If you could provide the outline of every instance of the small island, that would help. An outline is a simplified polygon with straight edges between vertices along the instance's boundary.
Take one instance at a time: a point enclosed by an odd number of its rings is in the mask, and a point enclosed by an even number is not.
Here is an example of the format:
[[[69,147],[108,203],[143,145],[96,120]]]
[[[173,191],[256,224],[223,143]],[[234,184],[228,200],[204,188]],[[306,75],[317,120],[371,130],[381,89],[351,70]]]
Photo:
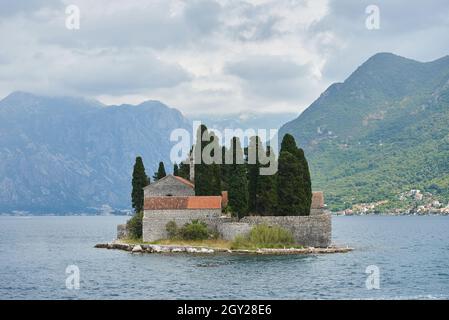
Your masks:
[[[134,167],[132,201],[136,213],[126,224],[117,226],[117,239],[111,243],[97,244],[97,248],[117,249],[137,253],[194,253],[198,254],[219,253],[258,254],[299,254],[340,253],[351,251],[350,247],[337,247],[331,245],[332,226],[330,213],[325,210],[323,191],[312,192],[309,169],[303,150],[297,147],[294,137],[288,134],[283,137],[279,158],[274,157],[268,146],[265,150],[257,137],[251,138],[248,147],[243,150],[237,137],[232,139],[230,148],[234,157],[232,164],[215,163],[210,164],[196,163],[194,157],[196,147],[203,149],[208,145],[217,142],[204,125],[198,130],[210,137],[208,143],[197,144],[193,147],[188,160],[179,167],[175,165],[173,173],[167,175],[162,161],[154,177],[155,182],[149,183],[142,160],[139,156]],[[256,156],[262,152],[276,162],[278,169],[274,175],[261,175],[260,171],[263,166],[258,158],[251,162],[248,157],[254,147]],[[217,144],[216,150],[226,150]],[[241,156],[241,163],[234,158]]]

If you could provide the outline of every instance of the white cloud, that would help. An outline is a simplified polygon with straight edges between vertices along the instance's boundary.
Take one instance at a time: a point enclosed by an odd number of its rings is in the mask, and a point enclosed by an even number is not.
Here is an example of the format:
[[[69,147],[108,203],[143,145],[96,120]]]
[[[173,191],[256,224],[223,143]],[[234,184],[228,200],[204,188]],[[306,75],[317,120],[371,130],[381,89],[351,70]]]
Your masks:
[[[370,56],[379,51],[390,51],[415,59],[432,60],[449,52],[449,43],[444,41],[449,30],[449,5],[443,0],[420,2],[416,1],[396,0],[380,2],[381,30],[371,32],[365,28],[365,8],[372,1],[324,0],[190,0],[154,0],[150,1],[128,0],[67,0],[14,2],[0,0],[0,37],[2,44],[0,51],[0,95],[4,96],[17,89],[50,94],[74,94],[97,98],[106,103],[140,102],[146,99],[158,99],[187,113],[235,113],[244,110],[256,112],[298,112],[308,106],[332,81],[341,81]],[[69,4],[78,5],[81,11],[81,30],[74,31],[66,30],[64,7]]]

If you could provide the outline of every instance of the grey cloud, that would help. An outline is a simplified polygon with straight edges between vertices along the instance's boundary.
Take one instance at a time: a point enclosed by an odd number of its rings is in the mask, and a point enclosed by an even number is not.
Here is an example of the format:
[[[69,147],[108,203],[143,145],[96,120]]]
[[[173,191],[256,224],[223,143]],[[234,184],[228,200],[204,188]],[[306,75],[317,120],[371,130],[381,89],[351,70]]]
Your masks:
[[[312,31],[329,30],[345,30],[349,36],[359,33],[366,34],[371,31],[365,28],[365,21],[367,16],[365,9],[370,5],[376,5],[379,7],[381,22],[381,29],[378,31],[386,30],[390,36],[394,33],[406,33],[429,28],[441,23],[447,25],[449,22],[449,7],[446,0],[431,0],[427,1],[413,0],[406,1],[400,0],[393,0],[374,2],[371,0],[361,0],[357,1],[349,0],[331,0],[329,8],[329,14],[313,27]]]
[[[59,21],[48,26],[48,32],[39,35],[41,41],[45,43],[63,45],[64,47],[75,48],[82,47],[86,48],[119,47],[144,47],[158,49],[164,49],[170,47],[183,47],[199,41],[220,28],[220,20],[221,6],[213,0],[186,1],[184,9],[174,16],[170,14],[170,1],[159,1],[151,2],[149,6],[144,2],[136,6],[126,7],[121,10],[108,9],[108,3],[104,3],[104,14],[91,14],[89,9],[90,3],[79,3],[81,15],[81,25],[79,30],[75,32],[68,32]],[[76,0],[72,1],[76,4]]]
[[[17,14],[27,14],[32,13],[39,9],[46,8],[62,7],[62,2],[58,0],[25,0],[27,1],[20,0],[16,1],[12,0],[0,0],[0,16],[5,17],[9,17],[13,16]]]
[[[242,41],[247,42],[268,40],[281,34],[276,28],[277,23],[282,20],[282,17],[272,13],[269,4],[263,4],[255,5],[245,2],[237,2],[227,6],[228,13],[232,18],[239,17],[239,24],[228,26],[226,31],[230,37]]]
[[[10,88],[10,91],[19,90],[28,90],[34,92],[44,92],[50,94],[70,94],[91,96],[107,94],[113,96],[145,92],[160,88],[171,88],[189,80],[192,76],[176,63],[167,63],[158,59],[152,54],[145,51],[130,50],[116,51],[106,51],[95,53],[69,53],[63,50],[57,50],[45,54],[39,53],[32,55],[32,57],[10,65],[0,65],[0,82],[3,88]]]
[[[243,80],[247,89],[251,91],[253,95],[270,99],[278,99],[285,100],[298,98],[306,92],[309,87],[308,80],[311,72],[309,64],[300,65],[286,57],[278,56],[251,56],[241,60],[228,63],[225,69],[228,73],[238,77]]]
[[[374,3],[370,0],[355,1],[347,0],[335,0],[330,3],[328,15],[310,28],[307,35],[310,42],[316,46],[316,51],[322,53],[326,60],[322,73],[326,81],[343,81],[358,66],[375,53],[388,51],[411,58],[427,61],[441,57],[449,52],[449,43],[442,44],[441,40],[449,31],[449,7],[447,1],[441,0],[421,1],[415,0],[407,1],[393,0],[377,2],[380,12],[380,30],[368,30],[365,26],[366,15],[365,8]],[[320,40],[320,35],[331,33],[337,40],[329,42]]]
[[[253,81],[264,81],[268,80],[271,81],[301,77],[307,74],[309,70],[308,65],[300,65],[282,56],[271,56],[262,55],[260,56],[250,56],[238,61],[228,63],[225,69],[226,71],[243,79]]]
[[[206,0],[197,0],[195,1],[191,1],[187,3],[184,14],[185,21],[194,29],[199,32],[210,32],[216,29],[220,24],[220,13],[222,9],[220,4],[214,1]]]
[[[358,66],[375,53],[388,51],[419,60],[431,60],[449,53],[449,42],[445,41],[449,30],[449,7],[447,0],[421,1],[391,0],[377,1],[381,11],[381,30],[370,31],[365,28],[366,6],[374,3],[370,0],[329,0],[328,15],[322,17],[326,4],[315,0],[231,1],[200,0],[182,1],[154,0],[149,1],[71,0],[42,0],[12,1],[0,0],[0,36],[4,44],[0,50],[0,93],[7,94],[7,90],[29,90],[35,92],[117,96],[132,94],[157,98],[182,107],[183,111],[224,109],[236,112],[241,108],[257,110],[261,105],[286,107],[289,111],[309,105],[331,82],[344,80]],[[64,7],[68,4],[79,5],[81,12],[81,30],[74,31],[66,30]],[[315,5],[324,10],[310,10],[314,20],[299,15]],[[296,54],[304,56],[311,65],[291,60]],[[321,70],[322,80],[311,76],[312,63],[315,76]],[[309,27],[310,21],[319,21]]]
[[[162,62],[150,54],[136,53],[132,52],[123,54],[118,57],[110,53],[102,55],[89,55],[76,60],[76,62],[68,66],[60,76],[60,83],[78,93],[86,93],[90,95],[95,95],[106,94],[113,95],[132,94],[159,88],[169,88],[177,85],[190,79],[190,74],[176,64],[170,64]]]

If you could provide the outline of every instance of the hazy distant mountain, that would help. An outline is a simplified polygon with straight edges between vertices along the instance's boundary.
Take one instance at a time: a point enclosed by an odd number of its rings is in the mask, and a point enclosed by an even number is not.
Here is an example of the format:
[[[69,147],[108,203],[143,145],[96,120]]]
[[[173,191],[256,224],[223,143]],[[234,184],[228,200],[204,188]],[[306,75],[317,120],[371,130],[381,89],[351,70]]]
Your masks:
[[[388,53],[381,53],[373,56],[361,66],[344,82],[331,85],[317,100],[296,119],[285,124],[281,129],[281,135],[287,132],[292,133],[306,150],[311,167],[313,177],[314,189],[325,189],[329,201],[336,208],[342,208],[352,203],[378,200],[388,198],[393,199],[398,192],[413,188],[421,188],[439,196],[446,202],[449,198],[449,56],[427,63],[418,62]]]
[[[96,101],[69,97],[44,97],[16,91],[0,102],[0,212],[8,212],[14,210],[26,210],[34,212],[60,212],[81,211],[107,204],[116,208],[129,208],[131,183],[130,179],[135,156],[142,155],[149,176],[161,159],[165,162],[168,170],[172,170],[169,155],[172,144],[169,140],[170,132],[176,128],[184,128],[191,131],[190,124],[178,110],[170,108],[157,101],[148,101],[136,106],[131,105],[105,106]]]
[[[291,113],[263,113],[259,114],[252,112],[246,112],[244,113],[229,114],[221,116],[208,115],[188,116],[192,121],[197,120],[201,121],[209,127],[218,129],[222,131],[227,128],[230,129],[235,129],[240,128],[243,130],[251,128],[256,130],[259,129],[278,129],[287,122],[297,117],[297,114]]]

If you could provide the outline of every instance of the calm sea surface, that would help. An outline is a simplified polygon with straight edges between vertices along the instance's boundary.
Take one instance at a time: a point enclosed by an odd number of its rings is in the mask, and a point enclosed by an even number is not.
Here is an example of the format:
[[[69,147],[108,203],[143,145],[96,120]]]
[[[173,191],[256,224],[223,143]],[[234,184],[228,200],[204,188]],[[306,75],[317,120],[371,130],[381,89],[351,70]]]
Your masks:
[[[92,247],[97,243],[113,240],[117,224],[125,221],[126,217],[0,217],[0,299],[174,299],[178,298],[201,299],[329,299],[333,298],[368,299],[449,299],[449,217],[417,217],[411,216],[397,217],[366,216],[362,217],[333,217],[333,240],[335,244],[355,247],[354,252],[343,254],[289,256],[240,256],[222,255],[204,256],[180,255],[135,255],[122,251],[99,249]],[[66,269],[68,265],[77,265],[80,271],[80,290],[70,290],[66,288]],[[367,290],[365,283],[368,275],[365,271],[369,265],[376,265],[380,271],[380,290]]]

